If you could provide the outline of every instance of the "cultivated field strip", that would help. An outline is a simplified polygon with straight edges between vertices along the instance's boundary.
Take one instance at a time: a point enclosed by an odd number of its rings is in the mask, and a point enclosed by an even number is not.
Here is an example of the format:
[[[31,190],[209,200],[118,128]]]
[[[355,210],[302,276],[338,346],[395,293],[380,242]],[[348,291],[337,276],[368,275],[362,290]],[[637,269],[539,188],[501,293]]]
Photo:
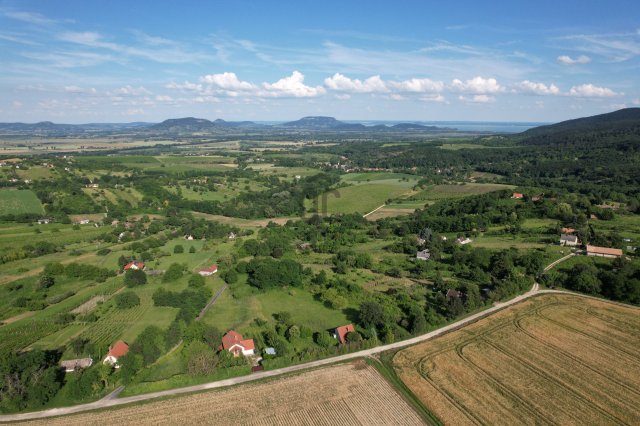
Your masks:
[[[353,363],[334,366],[302,373],[298,375],[257,383],[241,385],[231,388],[127,407],[110,409],[108,413],[98,412],[81,414],[30,422],[26,424],[64,425],[68,426],[103,423],[105,415],[114,424],[159,425],[178,423],[182,425],[201,424],[290,425],[419,425],[425,424],[421,418],[383,377],[373,368],[360,361]]]
[[[535,298],[432,341],[417,345],[399,352],[394,359],[394,364],[401,378],[420,400],[446,424],[554,424],[571,425],[640,424],[640,310],[596,300],[589,300],[568,295],[554,295]]]

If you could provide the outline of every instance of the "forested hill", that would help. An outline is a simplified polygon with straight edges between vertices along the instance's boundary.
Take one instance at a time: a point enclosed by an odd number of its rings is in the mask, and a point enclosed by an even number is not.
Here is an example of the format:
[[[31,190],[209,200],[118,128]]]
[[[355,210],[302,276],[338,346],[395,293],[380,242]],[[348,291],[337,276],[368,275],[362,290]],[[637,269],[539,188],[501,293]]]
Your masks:
[[[614,112],[560,122],[560,123],[532,128],[514,137],[524,144],[583,144],[591,142],[597,142],[640,141],[640,108],[627,108]]]

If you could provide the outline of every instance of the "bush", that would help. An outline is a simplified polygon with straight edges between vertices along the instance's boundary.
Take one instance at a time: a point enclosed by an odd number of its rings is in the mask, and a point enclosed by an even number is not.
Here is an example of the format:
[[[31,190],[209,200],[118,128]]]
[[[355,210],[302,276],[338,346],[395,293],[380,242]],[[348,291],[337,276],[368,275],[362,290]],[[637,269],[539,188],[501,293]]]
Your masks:
[[[97,251],[96,254],[100,256],[105,256],[111,252],[111,250],[107,248],[102,248]]]
[[[127,291],[119,294],[115,297],[115,304],[118,309],[129,309],[136,306],[140,305],[140,299],[138,295],[131,291]]]
[[[182,264],[174,263],[169,266],[164,275],[162,281],[167,282],[175,281],[182,277],[185,268]]]
[[[174,254],[179,254],[184,253],[184,247],[181,245],[176,245],[173,250]]]
[[[125,274],[124,282],[127,287],[134,287],[146,284],[147,282],[147,277],[145,273],[141,270],[128,269]]]
[[[38,281],[38,288],[41,289],[45,289],[50,287],[54,285],[55,283],[55,279],[50,275],[44,274],[42,275],[41,275]]]
[[[196,253],[196,249],[195,246],[191,246],[189,250],[189,253],[194,254],[192,253]]]

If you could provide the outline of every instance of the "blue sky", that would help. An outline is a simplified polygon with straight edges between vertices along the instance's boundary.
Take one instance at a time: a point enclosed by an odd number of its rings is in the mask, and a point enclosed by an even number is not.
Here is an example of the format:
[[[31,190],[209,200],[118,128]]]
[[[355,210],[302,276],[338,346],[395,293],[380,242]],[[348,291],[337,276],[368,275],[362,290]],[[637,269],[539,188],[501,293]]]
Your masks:
[[[557,121],[640,105],[640,1],[497,1],[493,2],[379,1],[205,1],[12,1],[0,0],[0,121],[34,122],[44,120],[66,123],[148,121],[187,116],[233,120],[286,120],[308,115],[331,115],[340,119],[542,121]]]

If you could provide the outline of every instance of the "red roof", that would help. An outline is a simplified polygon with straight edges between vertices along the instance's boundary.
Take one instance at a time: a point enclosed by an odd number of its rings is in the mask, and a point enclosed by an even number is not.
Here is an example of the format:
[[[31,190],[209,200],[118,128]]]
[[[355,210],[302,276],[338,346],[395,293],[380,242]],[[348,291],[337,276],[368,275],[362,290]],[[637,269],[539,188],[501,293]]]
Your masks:
[[[135,266],[138,269],[144,269],[145,265],[144,263],[140,262],[133,261],[124,266],[124,268],[122,269],[126,270],[130,269]]]
[[[111,356],[117,359],[118,358],[123,356],[127,354],[129,350],[129,346],[121,340],[119,340],[111,347],[107,355],[107,356]]]
[[[338,327],[335,330],[335,334],[337,335],[338,339],[341,344],[345,343],[345,338],[347,333],[356,331],[355,330],[353,324],[349,324],[344,326]]]
[[[228,350],[235,345],[239,345],[246,350],[254,350],[255,346],[253,339],[248,339],[244,340],[242,335],[232,330],[231,330],[222,337],[222,349]]]
[[[218,268],[215,264],[207,268],[202,269],[198,270],[201,272],[209,272],[213,273],[217,272]]]
[[[523,194],[521,193],[514,192],[512,196],[512,198],[523,198]]]
[[[598,254],[603,255],[618,256],[622,256],[623,253],[621,249],[612,248],[600,247],[588,245],[587,246],[586,248],[588,253]]]

